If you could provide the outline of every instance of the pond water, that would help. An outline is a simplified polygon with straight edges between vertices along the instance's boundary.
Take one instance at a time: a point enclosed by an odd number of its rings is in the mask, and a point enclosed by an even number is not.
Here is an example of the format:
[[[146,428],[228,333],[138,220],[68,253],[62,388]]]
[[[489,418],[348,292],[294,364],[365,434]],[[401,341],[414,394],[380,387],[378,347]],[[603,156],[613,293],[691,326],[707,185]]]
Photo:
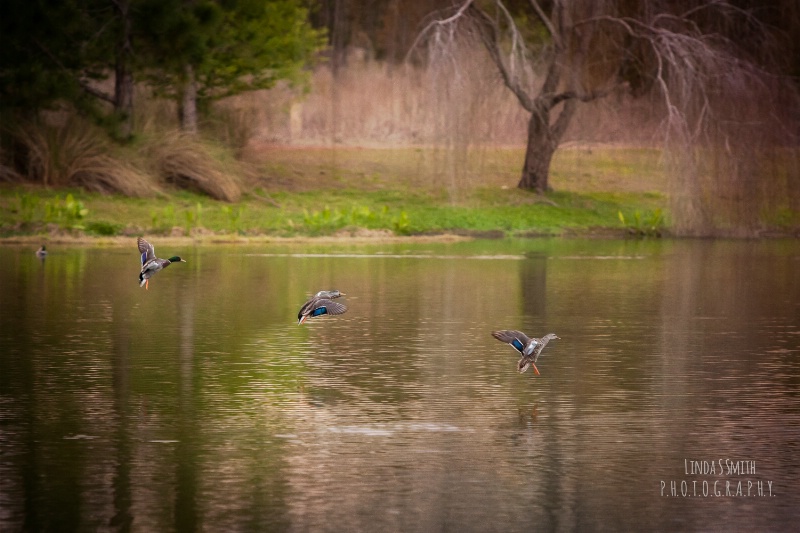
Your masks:
[[[481,241],[449,244],[162,246],[153,238],[158,256],[180,255],[189,261],[157,273],[147,290],[138,288],[137,249],[49,246],[50,256],[41,263],[29,247],[0,246],[0,531],[295,531],[768,530],[793,529],[800,518],[800,245],[797,241],[605,241],[559,240]],[[494,329],[519,329],[533,336],[557,333],[537,363],[541,375],[516,373],[516,351],[490,337]],[[347,314],[297,323],[297,312],[308,296],[324,288],[346,292]]]

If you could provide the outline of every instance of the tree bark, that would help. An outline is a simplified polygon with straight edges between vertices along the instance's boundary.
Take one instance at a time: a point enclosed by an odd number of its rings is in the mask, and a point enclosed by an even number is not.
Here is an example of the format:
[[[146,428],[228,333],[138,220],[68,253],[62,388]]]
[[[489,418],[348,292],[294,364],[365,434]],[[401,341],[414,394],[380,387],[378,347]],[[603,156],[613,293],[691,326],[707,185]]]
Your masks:
[[[537,101],[529,121],[525,160],[518,188],[544,193],[551,190],[549,183],[549,171],[553,155],[557,149],[576,109],[577,100],[573,98],[564,101],[563,107],[554,123],[550,125],[550,113],[552,108],[539,98]]]
[[[185,79],[179,107],[179,120],[182,131],[193,135],[198,133],[197,91],[193,67],[187,63],[185,70]]]
[[[518,187],[522,189],[531,190],[541,193],[549,191],[549,167],[557,145],[551,141],[549,127],[549,111],[534,111],[529,121],[525,159]]]
[[[118,135],[122,140],[129,140],[133,134],[133,115],[134,81],[130,66],[132,56],[131,21],[129,10],[129,2],[125,0],[119,0],[116,4],[118,8],[121,22],[121,33],[117,48],[115,62],[115,81],[114,110],[119,118]]]
[[[123,140],[127,140],[131,138],[133,134],[133,96],[134,88],[133,77],[126,64],[121,63],[118,61],[116,65],[115,92],[115,110],[120,118],[118,133],[119,137]]]
[[[484,45],[501,76],[505,85],[514,93],[523,108],[532,113],[529,121],[525,160],[518,188],[544,193],[549,191],[549,169],[552,157],[574,112],[576,94],[570,93],[555,94],[562,76],[563,41],[560,31],[562,20],[563,6],[559,3],[554,4],[554,13],[551,18],[545,14],[537,2],[532,0],[532,6],[552,37],[555,48],[549,59],[548,67],[543,84],[538,95],[534,97],[509,67],[504,59],[499,42],[497,21],[472,3],[467,6],[479,22],[480,34]],[[564,105],[554,124],[550,125],[550,112],[564,101]]]

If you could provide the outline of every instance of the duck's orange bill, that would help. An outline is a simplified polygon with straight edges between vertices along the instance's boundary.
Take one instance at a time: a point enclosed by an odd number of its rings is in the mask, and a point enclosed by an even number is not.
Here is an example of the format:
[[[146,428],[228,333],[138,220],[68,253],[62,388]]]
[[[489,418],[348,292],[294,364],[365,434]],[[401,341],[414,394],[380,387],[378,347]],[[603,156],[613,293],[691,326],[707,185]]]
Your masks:
[[[536,375],[540,375],[540,373],[537,368],[535,364],[531,363],[531,364]]]

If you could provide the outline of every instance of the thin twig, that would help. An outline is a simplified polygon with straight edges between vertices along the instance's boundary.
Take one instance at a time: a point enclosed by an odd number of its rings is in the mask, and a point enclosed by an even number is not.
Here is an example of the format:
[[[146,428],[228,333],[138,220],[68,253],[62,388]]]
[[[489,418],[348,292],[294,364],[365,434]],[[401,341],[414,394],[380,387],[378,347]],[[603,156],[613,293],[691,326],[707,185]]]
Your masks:
[[[470,6],[474,0],[467,0],[453,15],[445,19],[438,20],[434,20],[421,30],[407,52],[405,59],[408,60],[411,54],[416,48],[420,42],[432,28],[446,26],[457,21]]]
[[[281,206],[280,204],[270,197],[268,196],[270,195],[262,196],[255,192],[251,192],[251,195],[256,199],[270,204],[274,206],[275,207],[280,208]]]
[[[539,4],[536,0],[529,0],[532,7],[541,21],[548,31],[555,45],[558,50],[563,50],[563,41],[550,20],[546,15]]]

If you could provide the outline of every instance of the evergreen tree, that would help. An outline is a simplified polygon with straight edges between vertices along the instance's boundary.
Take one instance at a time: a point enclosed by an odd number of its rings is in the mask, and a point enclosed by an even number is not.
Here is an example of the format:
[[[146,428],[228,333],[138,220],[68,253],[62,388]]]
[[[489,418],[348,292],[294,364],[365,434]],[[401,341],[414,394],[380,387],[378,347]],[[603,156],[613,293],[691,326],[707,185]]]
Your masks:
[[[143,0],[136,22],[143,44],[139,53],[147,59],[143,64],[149,83],[163,95],[174,97],[179,104],[179,117],[183,130],[196,133],[198,101],[206,101],[236,94],[244,91],[269,88],[282,79],[297,80],[303,68],[324,45],[323,32],[313,29],[308,20],[308,11],[296,0],[239,0],[192,2],[180,0]]]
[[[99,100],[113,104],[118,136],[125,139],[132,133],[133,89],[134,81],[147,81],[160,93],[178,99],[182,126],[188,131],[197,131],[197,102],[232,95],[243,91],[271,87],[280,79],[297,80],[305,66],[324,45],[324,35],[309,24],[308,11],[300,0],[74,0],[67,2],[48,0],[4,0],[0,5],[0,110],[6,118],[11,110],[27,114],[67,101],[85,111],[96,110],[91,104]],[[113,95],[101,90],[97,82],[113,78]]]
[[[42,0],[4,0],[0,5],[0,109],[28,112],[48,107],[59,101],[82,103],[93,80],[104,77],[102,67],[109,64],[113,56],[109,39],[113,31],[113,12],[111,4],[106,0],[79,0],[71,2],[62,2]]]

